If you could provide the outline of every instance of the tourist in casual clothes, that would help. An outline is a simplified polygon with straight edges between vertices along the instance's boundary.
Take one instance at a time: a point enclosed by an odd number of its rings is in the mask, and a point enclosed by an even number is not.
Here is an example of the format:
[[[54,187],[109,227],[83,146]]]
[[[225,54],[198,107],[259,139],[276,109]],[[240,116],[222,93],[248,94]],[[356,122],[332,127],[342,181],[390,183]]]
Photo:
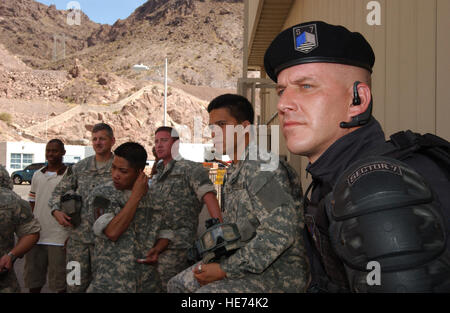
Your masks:
[[[25,266],[24,273],[25,287],[30,289],[30,293],[40,293],[41,289],[45,285],[48,273],[48,282],[50,290],[58,292],[65,292],[66,286],[65,242],[68,236],[67,230],[62,226],[52,217],[50,208],[48,203],[54,189],[68,170],[68,167],[63,164],[63,157],[65,153],[64,145],[62,141],[58,139],[51,139],[46,146],[46,159],[49,164],[33,174],[31,187],[29,195],[29,201],[35,217],[39,221],[41,226],[40,239],[36,245],[25,255]]]

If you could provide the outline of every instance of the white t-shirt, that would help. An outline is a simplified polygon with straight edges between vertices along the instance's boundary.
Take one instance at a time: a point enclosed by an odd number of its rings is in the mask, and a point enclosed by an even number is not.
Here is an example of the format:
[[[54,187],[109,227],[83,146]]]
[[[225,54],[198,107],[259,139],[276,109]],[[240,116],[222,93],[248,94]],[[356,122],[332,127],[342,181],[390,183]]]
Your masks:
[[[67,170],[59,175],[55,172],[48,172],[50,171],[41,172],[46,168],[42,168],[34,173],[29,196],[29,202],[35,202],[35,206],[33,212],[34,215],[41,225],[40,237],[37,244],[59,246],[63,246],[68,236],[68,231],[56,221],[56,220],[51,214],[51,209],[48,204],[53,191],[59,182],[61,181]]]

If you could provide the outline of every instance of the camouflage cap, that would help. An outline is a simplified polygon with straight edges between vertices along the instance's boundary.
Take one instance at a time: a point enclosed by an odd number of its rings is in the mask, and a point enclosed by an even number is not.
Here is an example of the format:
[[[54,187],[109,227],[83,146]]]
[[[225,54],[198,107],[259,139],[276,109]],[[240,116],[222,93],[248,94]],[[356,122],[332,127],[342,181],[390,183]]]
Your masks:
[[[12,190],[13,188],[13,183],[8,172],[4,166],[2,165],[0,165],[0,187],[7,188]]]

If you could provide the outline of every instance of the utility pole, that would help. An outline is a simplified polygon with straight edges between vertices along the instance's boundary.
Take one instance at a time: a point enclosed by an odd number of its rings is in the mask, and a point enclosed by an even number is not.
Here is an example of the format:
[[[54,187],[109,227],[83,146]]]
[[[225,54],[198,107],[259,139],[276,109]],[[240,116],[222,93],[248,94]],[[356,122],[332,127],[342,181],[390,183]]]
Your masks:
[[[167,117],[166,119],[167,113],[167,92],[168,72],[168,60],[169,59],[165,58],[165,63],[164,84],[164,113],[163,126],[167,126]],[[136,71],[147,71],[151,69],[157,69],[160,76],[161,74],[159,70],[160,69],[162,65],[152,66],[147,66],[143,64],[136,64],[132,66],[132,69]]]
[[[165,60],[165,68],[164,85],[164,126],[167,126],[166,122],[167,122],[166,116],[167,114],[167,85],[168,67],[168,62],[166,57]]]

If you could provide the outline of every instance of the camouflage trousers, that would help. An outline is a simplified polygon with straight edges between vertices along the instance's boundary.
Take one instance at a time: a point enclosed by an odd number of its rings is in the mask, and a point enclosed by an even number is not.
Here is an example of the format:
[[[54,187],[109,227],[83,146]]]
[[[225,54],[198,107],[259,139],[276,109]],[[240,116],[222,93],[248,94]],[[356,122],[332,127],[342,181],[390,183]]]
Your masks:
[[[72,261],[77,261],[80,265],[80,285],[67,285],[67,293],[84,293],[88,287],[92,279],[92,274],[94,254],[94,244],[86,244],[71,238],[68,241],[66,251],[66,264]],[[67,275],[71,270],[72,269],[67,269]]]
[[[259,275],[246,276],[245,278],[237,279],[224,279],[210,283],[202,287],[195,278],[193,274],[193,269],[202,263],[199,262],[186,269],[168,281],[167,288],[169,293],[244,293],[252,293],[275,292],[282,292],[280,291],[273,290],[273,287],[262,282]]]
[[[20,293],[21,291],[15,272],[13,267],[9,272],[10,273],[3,275],[5,276],[0,276],[0,293]]]
[[[97,263],[98,267],[94,273],[94,277],[86,292],[89,293],[161,293],[161,282],[157,270],[153,265],[141,264],[135,264],[130,268],[129,266],[127,271],[123,271],[123,263],[116,264],[112,263],[108,263],[109,269],[101,266],[98,258]]]
[[[167,290],[167,284],[170,279],[176,275],[181,272],[189,266],[187,259],[187,250],[183,250],[175,249],[177,250],[168,249],[159,255],[157,269],[159,273],[162,283],[162,289],[165,293]]]

